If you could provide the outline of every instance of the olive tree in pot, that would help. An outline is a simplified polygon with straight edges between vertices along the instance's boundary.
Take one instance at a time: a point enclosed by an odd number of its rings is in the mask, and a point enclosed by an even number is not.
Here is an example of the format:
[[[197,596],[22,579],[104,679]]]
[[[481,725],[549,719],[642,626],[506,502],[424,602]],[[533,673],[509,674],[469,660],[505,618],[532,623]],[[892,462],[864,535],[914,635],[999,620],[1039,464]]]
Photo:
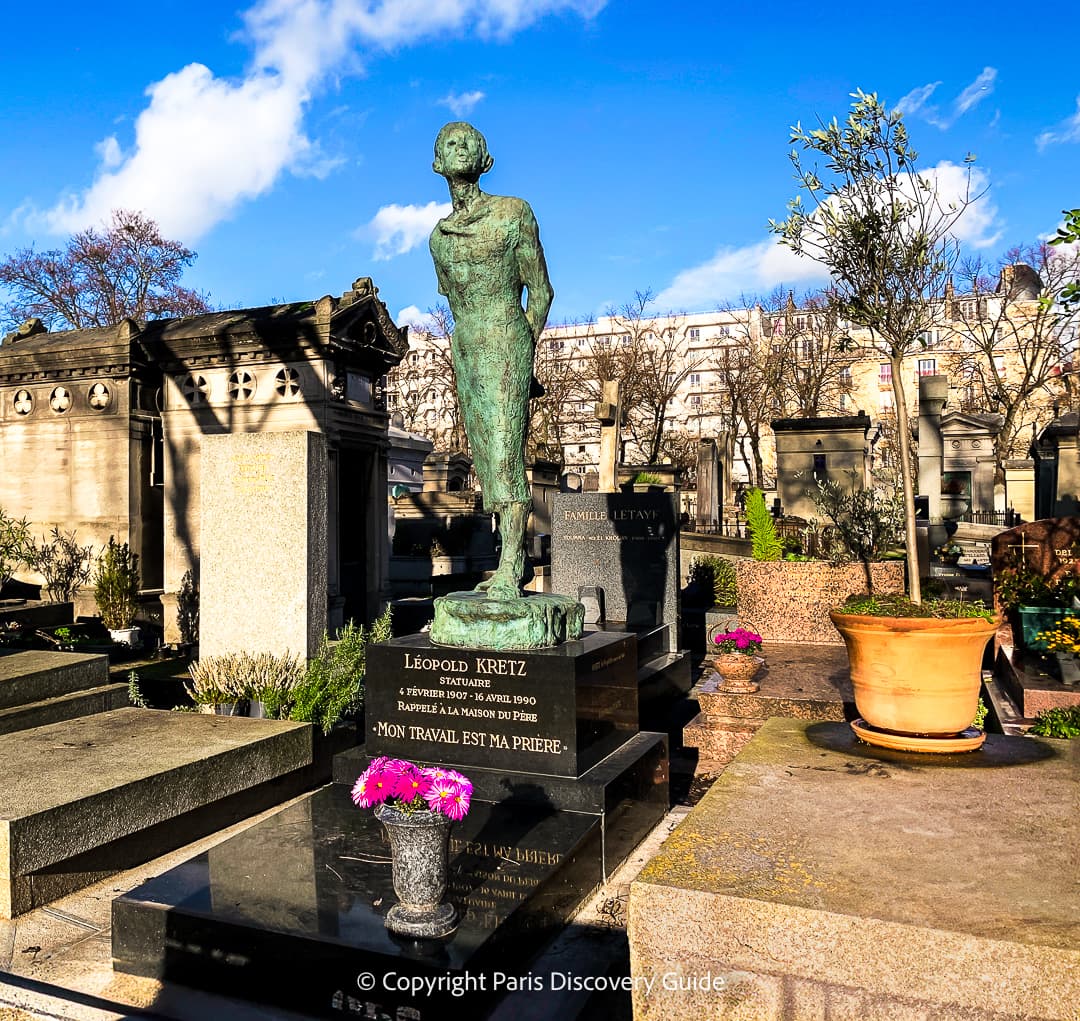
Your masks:
[[[114,536],[110,536],[109,541],[98,560],[95,576],[95,601],[104,626],[108,629],[113,641],[135,647],[139,644],[139,629],[133,626],[138,608],[138,597],[140,585],[138,562],[138,554],[131,551],[127,542],[118,543]]]
[[[931,711],[908,716],[892,713],[877,717],[866,694],[872,686],[886,688],[892,701],[926,701],[925,685],[943,658],[937,645],[931,653],[929,639],[963,647],[962,666],[954,664],[930,682],[941,688],[962,677],[973,720],[977,704],[983,649],[997,627],[985,617],[957,617],[958,607],[948,602],[922,611],[917,552],[913,476],[904,359],[924,344],[960,249],[955,234],[958,222],[973,201],[971,169],[961,194],[946,194],[937,176],[919,171],[900,111],[887,109],[877,96],[857,90],[849,116],[841,124],[835,118],[808,130],[797,124],[792,130],[790,159],[807,202],[796,196],[784,221],[769,223],[784,245],[825,265],[831,276],[830,299],[838,322],[864,332],[864,338],[890,365],[896,418],[911,616],[901,615],[898,604],[869,599],[857,614],[843,607],[830,614],[847,645],[857,708],[868,726],[855,724],[860,739],[908,749],[948,751],[978,747],[984,738]],[[916,677],[904,671],[904,663],[913,664]]]

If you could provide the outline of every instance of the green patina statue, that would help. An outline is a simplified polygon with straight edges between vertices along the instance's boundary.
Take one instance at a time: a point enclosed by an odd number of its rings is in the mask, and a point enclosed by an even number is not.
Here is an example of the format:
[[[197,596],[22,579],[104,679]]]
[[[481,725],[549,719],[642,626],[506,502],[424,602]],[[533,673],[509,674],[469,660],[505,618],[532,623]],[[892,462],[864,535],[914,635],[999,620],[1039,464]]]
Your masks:
[[[446,178],[452,199],[452,212],[435,226],[429,242],[441,293],[447,297],[455,323],[451,341],[459,403],[486,507],[498,516],[503,548],[496,572],[473,592],[453,593],[435,599],[430,638],[435,645],[497,649],[538,649],[583,636],[584,607],[571,597],[544,593],[523,595],[525,533],[531,502],[525,470],[525,445],[535,348],[553,297],[536,221],[529,205],[522,199],[484,194],[478,179],[494,165],[483,135],[468,123],[454,122],[443,127],[436,140],[433,170]]]
[[[494,165],[482,133],[466,122],[451,122],[442,128],[436,140],[433,170],[447,179],[453,211],[436,225],[429,240],[440,292],[447,297],[455,324],[451,342],[459,402],[486,508],[497,515],[502,539],[501,558],[493,577],[477,586],[492,599],[518,598],[525,567],[525,532],[531,501],[525,471],[525,445],[535,346],[544,327],[553,296],[535,217],[528,203],[518,198],[490,195],[480,190],[479,177]],[[523,291],[527,291],[527,305],[522,306]]]

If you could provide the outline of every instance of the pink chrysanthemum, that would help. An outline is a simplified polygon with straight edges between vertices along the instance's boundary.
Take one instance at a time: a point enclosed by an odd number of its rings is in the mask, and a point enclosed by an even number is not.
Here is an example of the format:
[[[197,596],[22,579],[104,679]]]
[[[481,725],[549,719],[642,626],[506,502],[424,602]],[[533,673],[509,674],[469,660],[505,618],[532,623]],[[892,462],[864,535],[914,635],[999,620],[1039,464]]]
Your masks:
[[[472,790],[471,785],[467,788],[459,783],[457,789],[452,795],[448,802],[444,806],[444,812],[450,819],[455,821],[463,819],[468,812],[470,807]]]
[[[442,814],[449,815],[448,807],[452,802],[459,789],[459,785],[453,781],[446,778],[441,778],[434,781],[425,796],[425,800],[430,810]]]
[[[407,803],[411,803],[418,797],[423,798],[431,786],[433,781],[424,775],[422,771],[407,763],[408,768],[402,771],[396,778],[393,790],[393,796]]]

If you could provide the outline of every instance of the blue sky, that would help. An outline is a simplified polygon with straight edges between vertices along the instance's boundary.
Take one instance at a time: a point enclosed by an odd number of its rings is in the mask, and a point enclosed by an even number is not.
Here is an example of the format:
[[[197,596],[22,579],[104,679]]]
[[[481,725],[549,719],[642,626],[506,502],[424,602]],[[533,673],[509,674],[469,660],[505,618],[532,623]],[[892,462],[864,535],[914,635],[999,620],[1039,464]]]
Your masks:
[[[536,212],[556,294],[550,322],[597,314],[650,287],[664,310],[703,311],[783,283],[801,290],[821,274],[776,248],[765,229],[796,192],[787,155],[790,124],[843,115],[857,86],[903,106],[920,162],[950,184],[968,151],[989,191],[962,227],[966,246],[994,260],[1007,246],[1054,232],[1063,208],[1080,205],[1080,73],[1070,59],[1065,4],[1045,3],[1027,26],[1015,7],[923,4],[817,8],[787,3],[662,3],[621,0],[264,0],[233,8],[203,0],[91,5],[61,2],[5,10],[1,132],[4,170],[0,178],[0,252],[59,246],[71,230],[99,221],[116,205],[143,209],[200,253],[186,280],[229,308],[340,293],[359,275],[372,275],[391,311],[429,308],[438,298],[425,238],[448,193],[430,167],[434,137],[443,122],[463,115],[485,132],[496,163],[483,188],[528,199]]]

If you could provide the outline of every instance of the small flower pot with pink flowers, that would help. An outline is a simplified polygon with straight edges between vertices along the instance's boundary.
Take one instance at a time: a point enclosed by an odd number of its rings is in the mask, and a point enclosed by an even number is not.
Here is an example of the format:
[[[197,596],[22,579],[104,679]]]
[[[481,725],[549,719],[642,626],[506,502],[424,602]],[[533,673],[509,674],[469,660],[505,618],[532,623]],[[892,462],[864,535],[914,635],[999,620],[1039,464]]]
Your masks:
[[[447,882],[449,836],[452,823],[463,818],[469,811],[473,786],[467,778],[456,771],[439,767],[420,767],[405,760],[380,757],[373,760],[352,788],[352,799],[359,808],[374,808],[376,816],[386,828],[391,848],[393,884],[399,903],[391,907],[385,919],[385,926],[392,931],[415,938],[441,938],[453,932],[458,922],[456,908],[444,899]]]
[[[761,635],[740,627],[725,633],[717,634],[713,640],[713,664],[721,679],[720,690],[732,693],[752,693],[759,690],[759,685],[752,680],[766,660],[756,654],[763,648]]]

